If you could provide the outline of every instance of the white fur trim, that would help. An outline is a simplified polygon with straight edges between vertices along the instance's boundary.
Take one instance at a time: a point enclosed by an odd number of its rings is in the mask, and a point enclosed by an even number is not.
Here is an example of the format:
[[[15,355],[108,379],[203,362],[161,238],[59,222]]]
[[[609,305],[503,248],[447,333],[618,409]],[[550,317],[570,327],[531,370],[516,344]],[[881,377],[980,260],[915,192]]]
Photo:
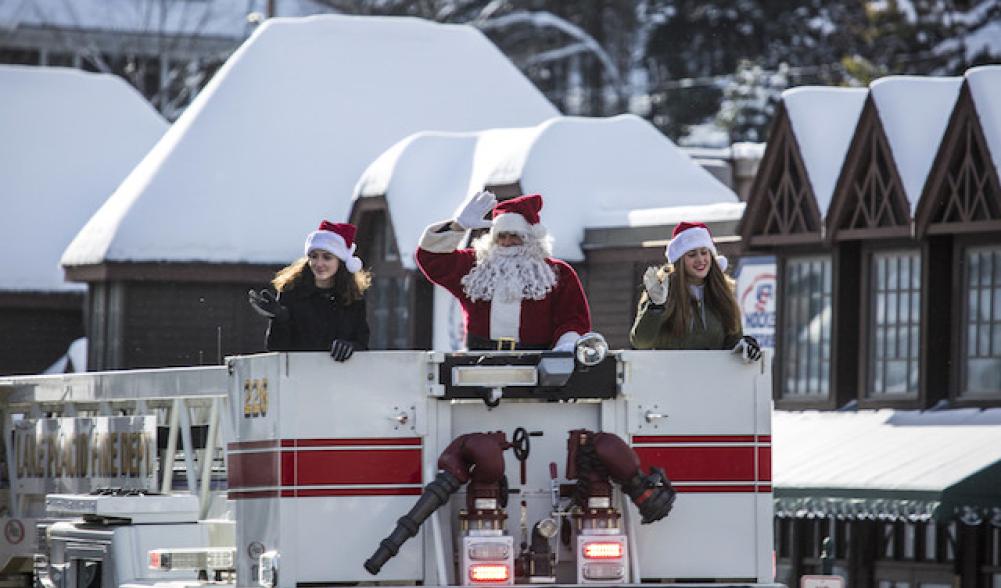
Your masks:
[[[571,352],[574,351],[575,345],[582,335],[573,331],[567,331],[561,335],[554,345],[553,348],[554,351],[567,351]]]
[[[438,232],[444,225],[440,222],[427,227],[424,231],[420,239],[419,244],[420,248],[433,253],[449,253],[455,251],[461,242],[465,234],[465,231],[446,230]],[[452,221],[445,221],[450,224]]]
[[[508,338],[519,340],[521,303],[521,300],[516,300],[512,302],[503,302],[495,299],[491,302],[490,321],[489,330],[490,328],[489,338],[493,339]]]
[[[362,266],[361,260],[353,255],[357,245],[353,243],[349,249],[342,236],[331,231],[321,231],[317,230],[310,233],[307,237],[305,245],[305,255],[314,250],[320,250],[327,251],[341,260],[344,264],[346,269],[351,273],[357,272]]]
[[[491,227],[491,234],[494,235],[501,232],[510,232],[525,235],[532,235],[532,227],[522,215],[515,213],[506,213],[497,216],[493,219],[493,223]]]
[[[708,230],[700,227],[694,227],[683,231],[676,237],[669,242],[665,252],[667,258],[673,265],[684,255],[691,250],[699,248],[705,248],[709,250],[716,259],[717,263],[722,271],[726,271],[728,264],[727,258],[718,254],[716,247]]]

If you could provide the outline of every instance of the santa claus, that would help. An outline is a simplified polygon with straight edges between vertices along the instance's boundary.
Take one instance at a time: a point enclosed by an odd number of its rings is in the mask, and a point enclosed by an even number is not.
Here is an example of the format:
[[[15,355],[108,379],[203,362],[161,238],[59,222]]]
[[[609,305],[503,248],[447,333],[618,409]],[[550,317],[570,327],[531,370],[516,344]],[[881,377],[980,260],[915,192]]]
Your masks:
[[[499,203],[491,192],[478,192],[461,204],[454,219],[433,224],[423,232],[416,254],[418,265],[428,280],[445,288],[459,300],[464,315],[467,347],[472,350],[512,350],[519,349],[572,351],[577,340],[590,329],[590,316],[587,301],[575,270],[567,263],[551,257],[551,240],[538,216],[543,204],[541,195],[525,195]],[[471,248],[457,250],[467,230],[490,228],[489,232],[474,241]],[[484,218],[492,209],[492,221]]]

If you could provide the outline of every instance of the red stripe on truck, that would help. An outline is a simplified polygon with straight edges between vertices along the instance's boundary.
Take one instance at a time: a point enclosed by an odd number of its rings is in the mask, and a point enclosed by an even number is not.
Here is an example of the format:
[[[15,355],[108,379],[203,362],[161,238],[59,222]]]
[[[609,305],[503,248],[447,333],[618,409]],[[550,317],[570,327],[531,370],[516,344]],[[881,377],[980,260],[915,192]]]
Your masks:
[[[265,487],[276,487],[279,482],[279,474],[278,470],[279,456],[279,451],[261,451],[250,453],[231,453],[227,455],[227,472],[228,488],[232,490],[244,488]]]
[[[754,435],[675,435],[671,436],[632,436],[633,445],[650,444],[700,443],[752,443],[756,440]]]
[[[296,451],[294,478],[282,477],[282,486],[334,485],[349,484],[418,484],[422,483],[421,468],[421,450],[417,448],[409,449],[329,450]]]
[[[755,448],[751,446],[683,447],[641,447],[634,448],[645,468],[655,466],[663,468],[672,481],[685,482],[754,482],[756,478],[755,463]]]

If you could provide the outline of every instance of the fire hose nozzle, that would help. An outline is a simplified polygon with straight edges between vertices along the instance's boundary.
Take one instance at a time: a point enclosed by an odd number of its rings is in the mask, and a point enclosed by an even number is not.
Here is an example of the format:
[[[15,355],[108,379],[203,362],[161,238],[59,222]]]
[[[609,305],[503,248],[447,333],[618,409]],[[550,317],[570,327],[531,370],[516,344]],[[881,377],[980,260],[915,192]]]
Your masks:
[[[642,517],[641,524],[649,524],[663,519],[671,512],[676,497],[676,493],[662,468],[652,467],[649,475],[643,475],[641,470],[633,478],[621,484],[622,488],[638,508]]]
[[[422,523],[441,506],[447,502],[450,496],[460,488],[462,484],[454,475],[446,471],[440,471],[434,480],[426,486],[424,492],[410,511],[398,520],[397,525],[391,534],[381,541],[376,551],[364,564],[365,569],[373,575],[377,575],[388,560],[395,556],[403,544],[417,533]]]

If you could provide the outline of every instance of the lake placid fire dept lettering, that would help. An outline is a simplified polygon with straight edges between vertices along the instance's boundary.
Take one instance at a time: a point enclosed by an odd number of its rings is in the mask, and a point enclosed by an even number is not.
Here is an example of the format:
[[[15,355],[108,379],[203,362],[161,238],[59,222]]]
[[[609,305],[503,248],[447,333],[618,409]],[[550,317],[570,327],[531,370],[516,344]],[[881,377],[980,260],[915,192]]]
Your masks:
[[[18,422],[15,429],[15,458],[18,481],[27,484],[42,482],[46,487],[100,483],[133,486],[145,486],[144,480],[151,477],[155,471],[155,417],[95,417],[83,418],[30,419]]]

